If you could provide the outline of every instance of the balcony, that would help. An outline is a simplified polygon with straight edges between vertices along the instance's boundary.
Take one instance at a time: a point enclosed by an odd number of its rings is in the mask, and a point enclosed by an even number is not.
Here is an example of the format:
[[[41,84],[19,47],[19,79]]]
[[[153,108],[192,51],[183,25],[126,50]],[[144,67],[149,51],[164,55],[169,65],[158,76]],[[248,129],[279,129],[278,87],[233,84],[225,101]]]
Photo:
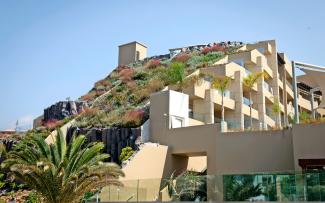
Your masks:
[[[263,81],[263,85],[264,89],[271,93],[273,96],[273,89],[267,82]]]
[[[250,106],[251,102],[252,103],[248,98],[244,97],[243,98],[243,104],[248,105],[246,106]]]
[[[224,107],[229,109],[234,110],[235,108],[235,102],[233,98],[233,96],[230,91],[226,90],[228,91],[225,91],[224,96]],[[211,91],[215,91],[214,92],[213,96],[214,94],[213,101],[214,103],[219,105],[220,107],[222,104],[222,95],[220,91],[213,89],[211,89]]]
[[[244,97],[243,98],[243,112],[244,114],[249,116],[250,114],[250,100],[248,98]],[[258,119],[258,111],[256,109],[252,108],[252,116],[254,119]]]
[[[279,87],[283,90],[284,89],[283,82],[283,76],[281,76],[278,72],[278,83]]]
[[[264,81],[263,82],[263,86],[264,90],[267,90],[265,91],[264,92],[264,93],[266,97],[269,101],[273,103],[274,102],[273,89],[269,84]]]

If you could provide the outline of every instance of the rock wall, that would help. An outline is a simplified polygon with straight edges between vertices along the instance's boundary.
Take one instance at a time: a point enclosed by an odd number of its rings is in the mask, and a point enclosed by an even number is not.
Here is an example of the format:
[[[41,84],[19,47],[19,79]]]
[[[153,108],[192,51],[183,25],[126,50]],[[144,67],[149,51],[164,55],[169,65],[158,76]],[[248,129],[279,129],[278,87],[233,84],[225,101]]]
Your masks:
[[[44,110],[44,120],[46,121],[51,119],[60,120],[65,119],[63,118],[69,117],[75,115],[79,113],[83,110],[83,108],[87,106],[88,105],[84,102],[70,101],[61,101],[45,109]]]
[[[141,136],[141,128],[119,128],[115,127],[111,128],[98,129],[94,128],[89,130],[87,129],[80,129],[76,127],[72,127],[68,129],[66,140],[70,142],[73,135],[75,133],[78,135],[84,134],[87,138],[87,143],[98,141],[102,141],[105,145],[104,152],[110,154],[110,157],[108,161],[113,162],[119,163],[119,157],[123,148],[130,146],[133,150],[137,150],[136,139]]]

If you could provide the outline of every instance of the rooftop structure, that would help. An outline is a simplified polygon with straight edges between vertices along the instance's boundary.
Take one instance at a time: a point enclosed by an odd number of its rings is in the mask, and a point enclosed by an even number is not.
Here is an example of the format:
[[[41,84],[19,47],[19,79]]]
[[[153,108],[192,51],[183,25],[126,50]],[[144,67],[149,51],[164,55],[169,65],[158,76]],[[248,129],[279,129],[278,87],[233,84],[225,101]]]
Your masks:
[[[131,63],[133,63],[137,61],[142,60],[147,57],[147,47],[141,43],[140,43],[136,41],[128,43],[119,46],[118,65],[127,65]]]

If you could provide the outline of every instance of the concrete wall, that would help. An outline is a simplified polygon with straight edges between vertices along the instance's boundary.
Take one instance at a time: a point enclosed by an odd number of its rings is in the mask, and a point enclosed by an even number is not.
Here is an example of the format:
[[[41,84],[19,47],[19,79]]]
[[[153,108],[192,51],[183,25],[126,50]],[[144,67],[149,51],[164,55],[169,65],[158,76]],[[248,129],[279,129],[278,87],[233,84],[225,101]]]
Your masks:
[[[163,116],[164,112],[168,111],[169,106],[167,101],[169,96],[168,92],[163,92],[159,94],[152,95],[151,100],[151,109],[150,114],[151,124],[150,129],[152,142],[156,142],[170,147],[168,151],[169,158],[167,155],[164,177],[168,177],[175,169],[179,173],[186,169],[189,156],[207,156],[207,169],[208,174],[243,173],[254,172],[285,171],[294,169],[293,158],[292,134],[290,130],[284,131],[241,132],[221,134],[219,125],[215,124],[173,129],[166,128],[167,118]],[[175,161],[177,158],[178,162]]]
[[[299,125],[294,125],[293,128],[293,141],[294,149],[293,147],[294,161],[294,169],[298,171],[298,170],[302,170],[301,169],[298,164],[298,160],[301,159],[325,159],[325,124],[301,124]]]
[[[160,190],[161,182],[165,165],[165,160],[167,156],[167,151],[168,147],[153,143],[146,143],[141,149],[123,169],[122,169],[126,176],[120,179],[124,187],[117,188],[116,186],[112,186],[104,187],[101,192],[100,197],[102,202],[111,201],[153,201],[157,199]]]

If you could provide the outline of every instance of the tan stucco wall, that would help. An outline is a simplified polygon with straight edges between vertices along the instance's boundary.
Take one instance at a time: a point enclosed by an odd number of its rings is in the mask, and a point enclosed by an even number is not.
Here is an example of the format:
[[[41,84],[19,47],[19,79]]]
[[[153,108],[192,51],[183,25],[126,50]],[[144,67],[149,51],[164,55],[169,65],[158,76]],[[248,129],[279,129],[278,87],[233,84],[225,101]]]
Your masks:
[[[301,170],[301,169],[298,164],[298,160],[301,159],[325,159],[325,145],[324,147],[325,139],[325,124],[302,124],[298,125],[294,125],[293,128],[293,141],[294,149],[293,147],[294,159],[295,166],[294,169],[297,170]]]
[[[127,65],[135,61],[135,56],[136,44],[134,43],[129,44],[123,45],[119,47],[118,64],[119,65]]]
[[[136,58],[136,51],[139,51],[139,60],[142,60],[147,57],[147,48],[143,45],[137,42],[132,42],[127,44],[121,45],[119,46],[118,65],[127,65],[131,63],[135,62]]]
[[[171,129],[166,128],[166,117],[162,116],[168,106],[168,92],[161,92],[160,94],[156,94],[151,97],[151,109],[150,114],[151,124],[150,129],[151,133],[151,141],[169,146],[166,161],[164,176],[167,177],[175,170],[179,173],[186,169],[188,162],[188,157],[195,156],[207,156],[207,169],[209,174],[246,173],[259,172],[286,171],[299,170],[299,167],[295,167],[295,162],[298,156],[307,155],[317,158],[325,157],[325,148],[321,146],[325,143],[325,136],[321,136],[325,129],[325,124],[320,124],[317,129],[315,126],[306,128],[294,125],[293,130],[265,131],[250,131],[240,132],[220,133],[220,129],[218,124],[214,124]],[[305,145],[307,147],[300,148]]]
[[[159,193],[164,170],[168,147],[154,143],[145,143],[137,153],[126,166],[122,169],[126,176],[119,179],[122,183],[124,185],[117,190],[117,187],[111,186],[103,188],[100,196],[102,201],[125,201],[131,197],[130,201],[153,201],[157,199]]]

